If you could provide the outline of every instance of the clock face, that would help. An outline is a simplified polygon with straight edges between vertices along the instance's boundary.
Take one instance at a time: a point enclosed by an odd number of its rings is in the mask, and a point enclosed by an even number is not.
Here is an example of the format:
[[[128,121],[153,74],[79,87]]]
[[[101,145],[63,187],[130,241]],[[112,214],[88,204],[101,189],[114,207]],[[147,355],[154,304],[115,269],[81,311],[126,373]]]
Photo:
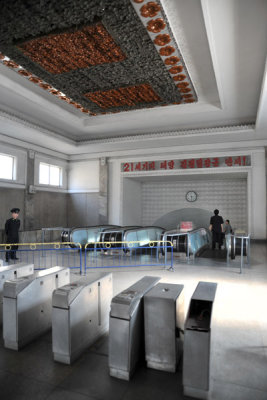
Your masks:
[[[186,200],[189,202],[193,202],[197,200],[197,193],[194,191],[188,191],[186,194]]]

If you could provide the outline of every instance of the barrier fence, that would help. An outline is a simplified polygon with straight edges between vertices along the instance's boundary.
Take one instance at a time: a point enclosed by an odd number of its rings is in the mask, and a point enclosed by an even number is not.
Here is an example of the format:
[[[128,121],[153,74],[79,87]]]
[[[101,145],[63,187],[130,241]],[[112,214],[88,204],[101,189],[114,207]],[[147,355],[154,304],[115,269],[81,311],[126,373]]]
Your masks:
[[[164,266],[165,269],[173,270],[173,243],[166,241],[151,241],[144,245],[139,241],[113,241],[109,242],[97,242],[93,244],[87,244],[85,247],[84,266],[85,274],[87,269],[109,268],[118,267],[136,267],[159,266]]]
[[[35,264],[34,265],[35,270],[46,269],[57,265],[79,270],[80,274],[82,274],[82,246],[78,243],[66,242],[68,243],[53,242],[51,243],[31,243],[7,244],[0,244],[0,258],[4,260],[8,259],[10,264],[17,262],[15,261]],[[18,249],[15,248],[19,245]]]

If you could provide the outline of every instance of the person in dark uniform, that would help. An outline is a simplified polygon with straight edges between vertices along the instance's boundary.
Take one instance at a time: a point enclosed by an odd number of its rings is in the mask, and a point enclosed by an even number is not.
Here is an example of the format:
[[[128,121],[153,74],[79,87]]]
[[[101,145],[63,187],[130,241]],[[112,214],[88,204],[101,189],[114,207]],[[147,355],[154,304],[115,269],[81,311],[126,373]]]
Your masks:
[[[222,217],[220,216],[219,215],[219,211],[220,210],[216,209],[214,211],[214,216],[211,217],[210,222],[210,226],[209,228],[212,233],[212,249],[215,249],[216,245],[216,241],[218,243],[219,249],[221,249],[222,241],[223,224],[224,222]]]
[[[19,241],[19,235],[20,221],[18,218],[20,210],[19,208],[11,208],[12,218],[8,219],[5,224],[5,232],[7,237],[6,242],[7,244],[18,243]],[[8,263],[9,259],[12,259],[17,260],[16,253],[17,248],[18,250],[18,245],[13,245],[6,253],[6,260]]]

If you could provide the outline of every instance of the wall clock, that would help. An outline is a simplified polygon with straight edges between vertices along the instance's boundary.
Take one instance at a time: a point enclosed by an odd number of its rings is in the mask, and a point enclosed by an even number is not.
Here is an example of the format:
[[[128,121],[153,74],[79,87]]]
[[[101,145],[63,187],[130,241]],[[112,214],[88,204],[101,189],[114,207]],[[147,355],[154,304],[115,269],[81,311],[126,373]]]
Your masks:
[[[197,193],[194,191],[189,191],[185,194],[187,195],[185,196],[187,201],[189,202],[193,202],[197,200]]]

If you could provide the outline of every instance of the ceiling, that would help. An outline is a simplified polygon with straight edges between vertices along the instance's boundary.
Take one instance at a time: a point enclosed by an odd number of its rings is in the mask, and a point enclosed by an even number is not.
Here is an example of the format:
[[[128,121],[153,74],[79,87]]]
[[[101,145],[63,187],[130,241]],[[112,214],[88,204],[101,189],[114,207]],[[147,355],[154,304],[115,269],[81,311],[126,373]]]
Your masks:
[[[267,102],[265,70],[267,40],[267,2],[263,0],[165,0],[158,1],[138,0],[26,0],[10,0],[1,4],[0,31],[0,113],[2,138],[14,138],[69,154],[93,151],[114,151],[118,149],[146,148],[190,144],[220,143],[231,140],[267,140],[267,118],[264,111]]]

